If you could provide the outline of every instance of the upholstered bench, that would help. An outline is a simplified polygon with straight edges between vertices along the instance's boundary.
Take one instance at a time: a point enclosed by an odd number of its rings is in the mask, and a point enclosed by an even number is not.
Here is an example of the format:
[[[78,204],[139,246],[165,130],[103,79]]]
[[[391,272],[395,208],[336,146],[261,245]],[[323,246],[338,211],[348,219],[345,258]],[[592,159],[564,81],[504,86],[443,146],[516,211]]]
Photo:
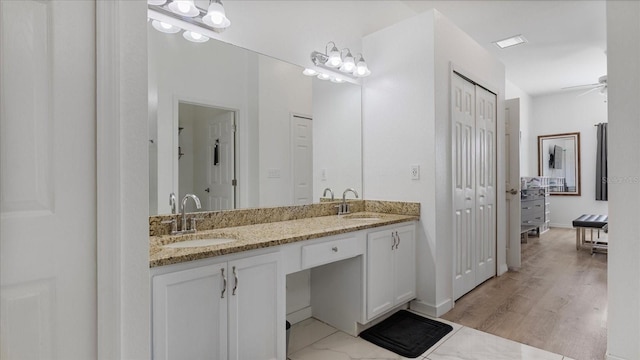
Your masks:
[[[595,240],[593,236],[593,231],[597,230],[598,240],[600,237],[600,230],[606,230],[608,226],[608,215],[596,215],[584,214],[573,221],[573,226],[576,230],[576,247],[579,251],[584,245],[588,244],[592,254],[596,251],[600,250],[606,252],[608,246],[607,242]],[[586,240],[586,230],[590,229],[590,239]]]

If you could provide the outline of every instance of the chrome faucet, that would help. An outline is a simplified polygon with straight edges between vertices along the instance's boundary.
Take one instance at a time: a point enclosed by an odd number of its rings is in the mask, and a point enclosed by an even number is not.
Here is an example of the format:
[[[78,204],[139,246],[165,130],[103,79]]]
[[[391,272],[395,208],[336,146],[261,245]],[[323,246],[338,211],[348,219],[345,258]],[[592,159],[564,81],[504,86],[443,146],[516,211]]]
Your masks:
[[[188,199],[191,198],[194,200],[197,209],[201,209],[201,204],[199,199],[196,195],[192,194],[186,194],[182,200],[181,205],[181,214],[182,222],[181,231],[182,233],[189,232],[195,232],[195,228],[192,224],[192,227],[189,231],[187,228],[187,220],[185,208]]]
[[[350,212],[350,208],[349,204],[346,203],[346,196],[347,192],[352,192],[355,196],[357,198],[359,197],[358,194],[355,189],[351,188],[347,188],[343,193],[342,202],[338,207],[338,215],[347,214]]]
[[[330,191],[331,197],[331,201],[335,200],[334,199],[334,194],[332,190],[330,189],[332,188],[325,188],[323,193],[323,197],[326,197],[328,191],[329,193]]]
[[[176,214],[176,197],[175,193],[171,192],[169,198],[169,204],[171,208],[171,214]]]

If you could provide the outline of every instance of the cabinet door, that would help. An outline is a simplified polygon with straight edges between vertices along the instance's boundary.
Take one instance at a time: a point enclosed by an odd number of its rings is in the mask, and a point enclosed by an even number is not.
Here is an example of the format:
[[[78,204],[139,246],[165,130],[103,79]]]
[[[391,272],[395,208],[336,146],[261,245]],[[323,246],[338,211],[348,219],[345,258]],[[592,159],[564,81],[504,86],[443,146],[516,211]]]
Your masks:
[[[396,229],[396,235],[398,243],[394,251],[395,261],[395,297],[394,301],[396,305],[406,302],[415,298],[416,290],[416,265],[415,226],[406,226]]]
[[[223,292],[225,282],[223,278],[226,274],[226,264],[216,264],[154,276],[152,281],[153,291],[153,316],[152,320],[153,342],[153,358],[157,360],[172,359],[227,359],[226,347],[227,343],[227,298],[230,291]]]
[[[367,318],[371,319],[393,307],[394,303],[394,260],[393,260],[395,245],[394,231],[389,229],[368,234],[367,247]]]
[[[285,293],[284,282],[285,278],[279,253],[272,253],[228,262],[229,276],[229,359],[234,360],[261,359],[285,359]]]

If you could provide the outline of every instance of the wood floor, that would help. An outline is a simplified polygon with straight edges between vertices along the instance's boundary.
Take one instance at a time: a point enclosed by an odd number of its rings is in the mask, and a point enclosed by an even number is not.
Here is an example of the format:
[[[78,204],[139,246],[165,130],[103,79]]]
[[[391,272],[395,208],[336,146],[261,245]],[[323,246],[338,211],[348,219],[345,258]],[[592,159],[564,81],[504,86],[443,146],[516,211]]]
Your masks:
[[[443,318],[469,327],[579,360],[604,360],[606,350],[607,322],[607,254],[590,254],[588,250],[575,251],[575,230],[554,228],[537,238],[529,237],[528,244],[522,244],[522,268],[518,271],[510,271],[502,276],[490,279],[456,301],[454,309],[445,314]]]

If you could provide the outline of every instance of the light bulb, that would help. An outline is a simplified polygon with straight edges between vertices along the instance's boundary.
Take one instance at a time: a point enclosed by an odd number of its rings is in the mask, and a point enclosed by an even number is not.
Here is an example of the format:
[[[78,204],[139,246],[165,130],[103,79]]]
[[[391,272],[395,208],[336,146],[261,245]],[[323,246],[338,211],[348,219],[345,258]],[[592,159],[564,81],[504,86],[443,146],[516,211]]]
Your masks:
[[[202,43],[208,41],[209,39],[208,37],[196,32],[188,31],[183,32],[183,37],[187,40],[192,41],[190,42]]]
[[[346,73],[352,73],[356,67],[353,56],[349,53],[348,53],[344,60],[342,65],[339,70]]]
[[[224,8],[220,2],[215,1],[210,3],[207,13],[202,19],[203,22],[208,25],[215,28],[225,28],[230,26],[230,20],[226,17]]]
[[[176,33],[180,31],[180,28],[171,24],[163,22],[157,20],[153,20],[152,22],[152,26],[157,30],[164,33]]]
[[[334,45],[331,51],[329,52],[327,62],[326,60],[325,65],[334,68],[338,67],[342,65],[342,61],[340,53],[335,45]]]
[[[168,5],[170,10],[175,13],[179,15],[190,17],[194,17],[200,14],[200,11],[196,7],[193,0],[175,0]]]
[[[312,69],[306,68],[303,72],[303,74],[309,76],[313,76],[318,74],[318,72]]]
[[[179,11],[183,13],[188,13],[190,8],[189,4],[185,2],[181,1],[179,1],[177,6],[178,6]]]
[[[158,6],[162,5],[167,1],[165,0],[147,0],[147,3],[150,5],[154,5]]]
[[[336,77],[332,77],[331,76],[330,81],[336,83],[341,83],[345,82],[345,80],[341,78]]]
[[[364,77],[370,75],[370,70],[369,70],[367,65],[362,56],[361,55],[354,70],[353,75],[359,77]]]
[[[323,80],[327,80],[331,77],[328,75],[323,73],[319,73],[317,76],[318,79]]]

